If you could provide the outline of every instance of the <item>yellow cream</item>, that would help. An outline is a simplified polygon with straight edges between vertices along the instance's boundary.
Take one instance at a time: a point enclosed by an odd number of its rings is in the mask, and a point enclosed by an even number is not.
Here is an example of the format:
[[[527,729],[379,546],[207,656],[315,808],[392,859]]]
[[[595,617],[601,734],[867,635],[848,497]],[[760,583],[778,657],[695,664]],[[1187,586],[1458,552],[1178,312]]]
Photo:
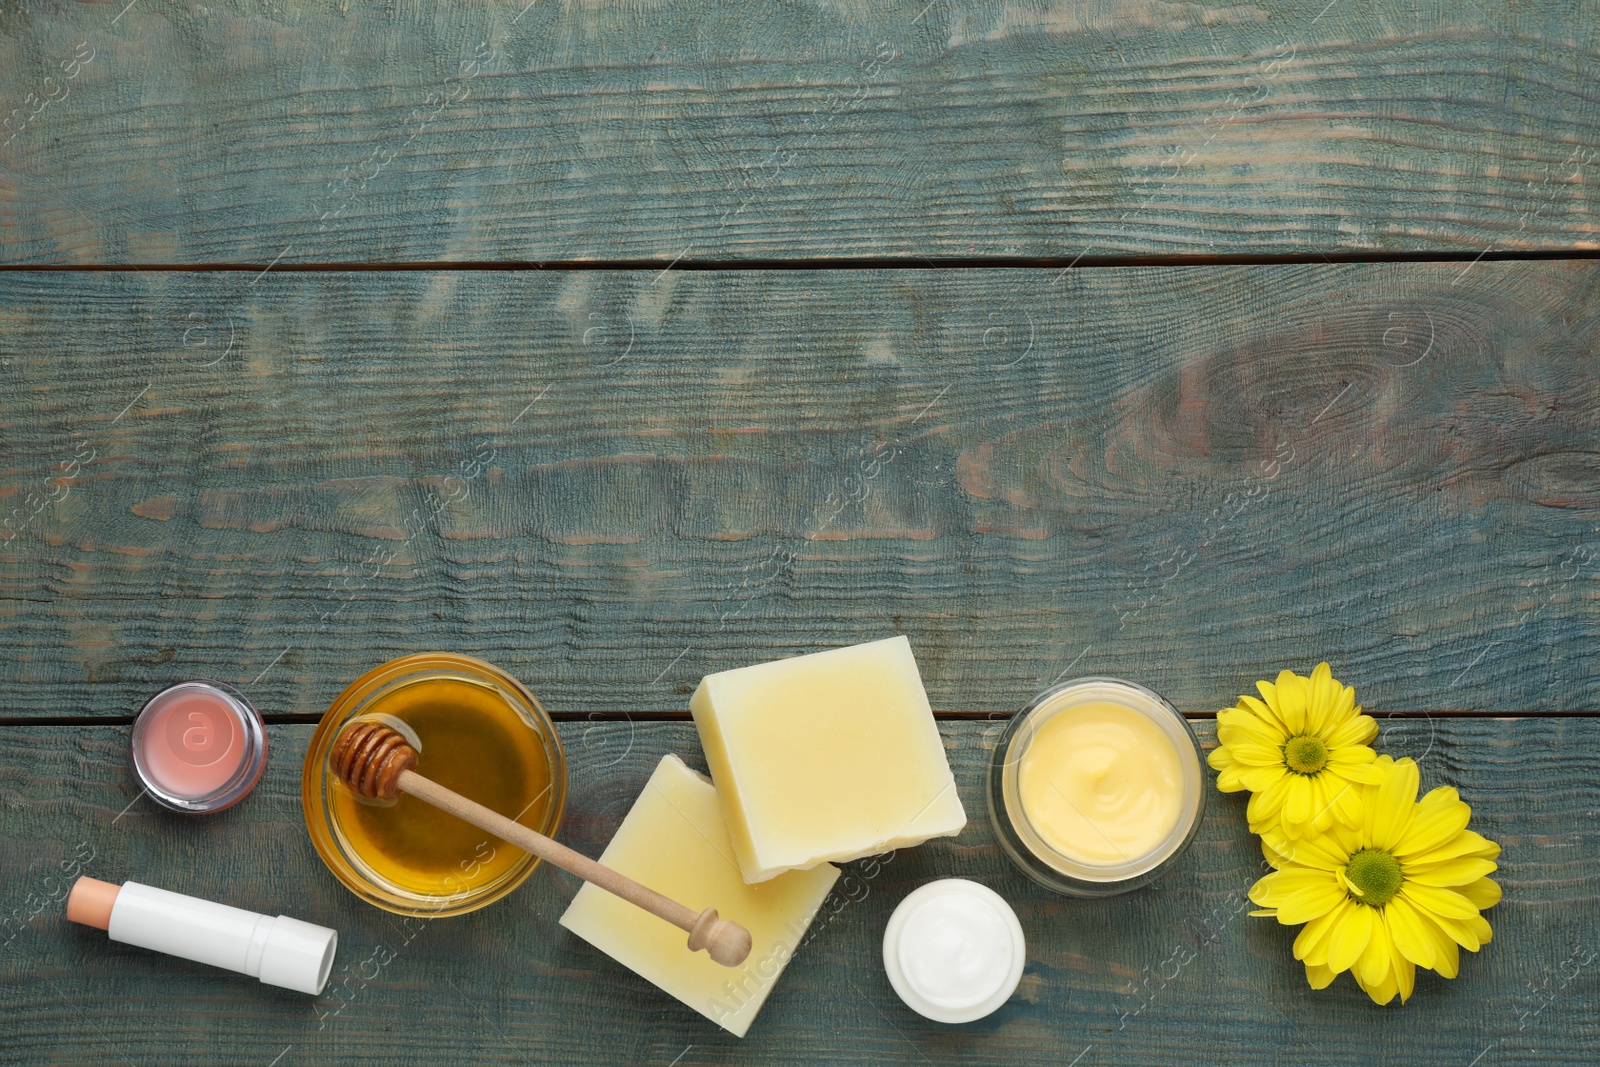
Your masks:
[[[1160,847],[1170,837],[1182,813],[1185,792],[1182,762],[1174,742],[1157,723],[1133,708],[1099,700],[1071,706],[1049,717],[1037,728],[1022,755],[1018,769],[1018,795],[1027,821],[1048,846],[1076,862],[1092,865],[1117,865],[1136,861]]]

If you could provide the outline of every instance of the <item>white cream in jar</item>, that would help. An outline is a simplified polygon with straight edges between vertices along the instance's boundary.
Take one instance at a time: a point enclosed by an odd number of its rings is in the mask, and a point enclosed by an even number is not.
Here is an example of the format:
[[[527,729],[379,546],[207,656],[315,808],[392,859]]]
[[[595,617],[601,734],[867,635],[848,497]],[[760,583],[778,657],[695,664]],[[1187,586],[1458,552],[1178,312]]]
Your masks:
[[[924,885],[907,896],[895,910],[886,929],[883,948],[885,966],[892,986],[907,1005],[928,1019],[946,1023],[970,1022],[992,1013],[1011,996],[1020,981],[1026,955],[1024,935],[1015,914],[1005,900],[984,885],[965,879],[944,879]]]

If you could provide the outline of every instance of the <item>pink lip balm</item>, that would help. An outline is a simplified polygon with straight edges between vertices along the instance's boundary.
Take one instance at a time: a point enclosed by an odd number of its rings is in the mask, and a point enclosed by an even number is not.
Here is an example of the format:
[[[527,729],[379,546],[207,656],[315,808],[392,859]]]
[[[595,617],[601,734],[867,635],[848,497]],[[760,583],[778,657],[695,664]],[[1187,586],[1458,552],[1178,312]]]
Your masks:
[[[135,723],[132,737],[133,767],[145,790],[159,803],[173,810],[202,813],[224,810],[241,800],[257,784],[266,765],[267,745],[264,724],[259,714],[241,695],[219,683],[192,681],[170,686],[148,701]]]

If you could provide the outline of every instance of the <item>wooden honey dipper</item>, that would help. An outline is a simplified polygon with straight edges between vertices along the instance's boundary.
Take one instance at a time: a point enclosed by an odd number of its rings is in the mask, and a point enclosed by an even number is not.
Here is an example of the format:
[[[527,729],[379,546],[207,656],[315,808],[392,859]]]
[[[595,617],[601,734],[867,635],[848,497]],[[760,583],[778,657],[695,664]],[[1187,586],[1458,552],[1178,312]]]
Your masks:
[[[336,740],[329,760],[337,776],[350,788],[366,798],[394,800],[402,791],[464,820],[638,906],[689,933],[688,948],[692,951],[704,950],[718,963],[731,968],[744,962],[752,948],[751,933],[735,922],[720,919],[714,907],[697,912],[555,841],[462,796],[413,771],[419,755],[400,732],[380,722],[368,720],[349,725]]]

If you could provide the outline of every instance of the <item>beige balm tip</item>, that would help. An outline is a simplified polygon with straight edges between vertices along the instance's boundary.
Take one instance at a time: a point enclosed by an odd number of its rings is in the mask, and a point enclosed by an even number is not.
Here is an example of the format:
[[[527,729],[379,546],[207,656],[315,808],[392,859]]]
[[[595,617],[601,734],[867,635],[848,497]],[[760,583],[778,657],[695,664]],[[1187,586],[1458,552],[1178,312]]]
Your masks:
[[[66,910],[70,921],[108,931],[114,904],[122,887],[87,876],[80,876],[69,893]]]

